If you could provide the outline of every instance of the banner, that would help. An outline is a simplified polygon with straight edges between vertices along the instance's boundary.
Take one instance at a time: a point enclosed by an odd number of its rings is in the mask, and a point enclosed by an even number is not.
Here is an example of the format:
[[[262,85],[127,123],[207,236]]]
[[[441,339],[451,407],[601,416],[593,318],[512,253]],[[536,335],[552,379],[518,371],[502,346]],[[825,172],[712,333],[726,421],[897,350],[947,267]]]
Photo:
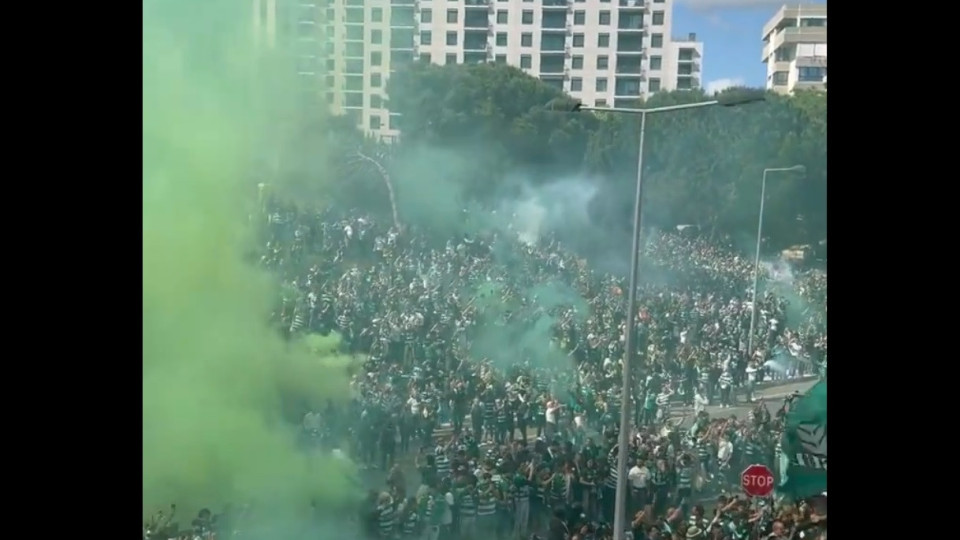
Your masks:
[[[824,378],[817,383],[803,396],[794,400],[787,415],[784,431],[781,440],[780,476],[782,481],[777,491],[796,499],[819,495],[827,490],[827,384]]]

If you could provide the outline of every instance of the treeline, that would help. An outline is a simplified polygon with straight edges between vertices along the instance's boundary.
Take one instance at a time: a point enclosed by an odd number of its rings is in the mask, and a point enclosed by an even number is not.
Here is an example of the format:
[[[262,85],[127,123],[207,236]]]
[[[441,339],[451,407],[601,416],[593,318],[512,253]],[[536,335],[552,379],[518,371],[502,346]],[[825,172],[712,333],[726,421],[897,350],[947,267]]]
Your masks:
[[[601,186],[589,206],[595,220],[614,231],[629,228],[636,175],[639,116],[607,113],[570,112],[573,102],[559,90],[510,66],[496,64],[448,65],[417,63],[392,75],[387,86],[392,123],[402,130],[402,140],[387,147],[365,139],[343,119],[301,118],[301,128],[291,134],[290,149],[282,174],[312,185],[322,179],[326,195],[348,204],[390,210],[382,179],[384,171],[408,189],[405,198],[426,196],[454,185],[461,204],[492,202],[508,195],[522,184],[543,185],[562,178],[588,178]],[[743,239],[755,236],[763,168],[805,166],[806,173],[771,176],[767,186],[764,233],[769,248],[778,249],[795,244],[816,243],[826,237],[826,94],[804,91],[789,97],[769,94],[765,101],[733,107],[708,107],[648,116],[644,160],[645,226],[668,228],[683,224],[699,225],[704,231]],[[636,102],[629,106],[655,107],[714,99],[700,90],[654,94],[646,103]],[[358,148],[366,156],[375,156],[385,169],[376,170],[357,157]],[[317,169],[317,154],[328,158],[322,171]],[[438,211],[439,198],[428,211]]]

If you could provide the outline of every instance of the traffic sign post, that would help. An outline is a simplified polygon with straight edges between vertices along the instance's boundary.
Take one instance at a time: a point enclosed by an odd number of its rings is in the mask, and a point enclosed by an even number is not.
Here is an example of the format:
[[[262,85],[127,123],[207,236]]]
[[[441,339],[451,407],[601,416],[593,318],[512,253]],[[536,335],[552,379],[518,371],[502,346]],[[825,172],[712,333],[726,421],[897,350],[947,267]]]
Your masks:
[[[746,494],[752,497],[765,497],[771,494],[774,489],[774,478],[772,473],[769,468],[761,464],[751,464],[741,474],[741,487]]]

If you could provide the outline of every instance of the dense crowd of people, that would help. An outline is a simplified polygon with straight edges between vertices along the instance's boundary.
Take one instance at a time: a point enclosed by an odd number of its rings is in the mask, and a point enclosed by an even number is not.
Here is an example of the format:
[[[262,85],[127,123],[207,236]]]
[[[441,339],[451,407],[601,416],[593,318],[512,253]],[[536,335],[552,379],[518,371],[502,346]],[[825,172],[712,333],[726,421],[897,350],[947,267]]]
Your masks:
[[[349,440],[351,455],[364,466],[390,471],[390,490],[370,495],[371,534],[464,537],[493,533],[503,538],[548,530],[552,512],[564,507],[569,527],[582,514],[597,536],[612,519],[613,456],[620,413],[620,365],[624,344],[626,285],[622,277],[593,271],[586,262],[548,238],[533,245],[505,232],[441,239],[380,223],[367,216],[310,215],[277,209],[270,213],[269,248],[260,262],[284,276],[287,294],[275,317],[284,332],[338,332],[351,350],[368,355],[365,368],[352,382],[355,398],[346,412],[327,408],[306,414],[307,431],[339,447]],[[700,418],[693,444],[668,427],[668,404],[677,399],[703,415],[704,405],[732,406],[740,391],[750,400],[752,385],[765,379],[809,373],[826,362],[825,274],[817,269],[797,273],[779,263],[763,265],[765,289],[758,299],[753,351],[748,355],[753,263],[729,247],[696,234],[660,233],[648,243],[644,255],[647,273],[658,277],[642,284],[637,319],[639,371],[631,415],[641,430],[630,462],[657,481],[639,480],[630,515],[643,511],[644,535],[656,538],[660,518],[692,512],[694,497],[676,495],[688,482],[699,481],[697,495],[726,488],[741,459],[772,463],[777,431],[769,421],[751,425],[743,420]],[[528,343],[504,343],[499,356],[478,357],[475,343],[510,326],[536,328],[549,322],[549,331],[537,334],[533,347],[563,351],[548,364]],[[405,484],[412,473],[396,462],[415,452],[421,485]],[[566,537],[586,537],[576,529]]]
[[[371,492],[357,521],[370,537],[440,540],[545,536],[551,540],[597,540],[610,537],[613,515],[626,299],[624,278],[592,270],[588,263],[550,238],[527,244],[505,230],[479,235],[442,238],[380,222],[370,216],[307,212],[274,205],[265,211],[264,248],[258,263],[281,276],[283,291],[272,320],[292,340],[305,333],[340,334],[343,348],[366,358],[352,382],[353,398],[347,406],[304,402],[294,413],[302,420],[306,445],[342,450],[363,467],[387,474],[386,489]],[[752,341],[750,331],[753,262],[723,243],[696,234],[671,233],[657,233],[644,248],[644,274],[658,277],[641,283],[636,321],[638,365],[629,413],[638,429],[631,435],[629,516],[634,538],[816,538],[826,518],[806,505],[780,505],[733,496],[731,488],[744,463],[774,464],[781,410],[773,415],[760,403],[747,418],[708,415],[706,405],[733,406],[741,397],[753,402],[752,386],[766,379],[809,374],[826,365],[826,278],[821,270],[794,271],[780,264],[764,265]],[[693,408],[694,427],[681,429],[669,421],[669,404],[678,401]],[[522,342],[480,347],[478,343],[509,329]]]
[[[552,437],[539,437],[531,445],[509,438],[498,445],[479,445],[477,435],[466,429],[418,456],[420,487],[411,494],[403,468],[394,464],[388,476],[386,492],[371,492],[359,517],[368,538],[488,539],[526,539],[537,533],[551,540],[610,539],[617,479],[618,448],[615,431],[580,441],[563,428]],[[680,539],[817,538],[825,531],[826,512],[803,500],[796,504],[775,504],[772,499],[751,499],[736,495],[739,472],[749,465],[762,464],[774,469],[775,442],[790,402],[789,398],[773,416],[761,403],[743,420],[733,416],[712,418],[705,412],[699,413],[689,430],[660,430],[650,426],[638,430],[630,440],[627,508],[630,531],[634,539]]]

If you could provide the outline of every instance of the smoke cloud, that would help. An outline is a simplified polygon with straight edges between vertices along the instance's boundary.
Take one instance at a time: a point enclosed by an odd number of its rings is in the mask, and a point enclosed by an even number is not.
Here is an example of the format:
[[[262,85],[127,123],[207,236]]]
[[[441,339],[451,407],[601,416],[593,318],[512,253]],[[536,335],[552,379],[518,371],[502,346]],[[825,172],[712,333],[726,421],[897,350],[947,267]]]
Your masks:
[[[289,529],[278,537],[292,537],[299,518],[310,512],[310,500],[333,504],[351,496],[351,468],[347,461],[302,453],[296,446],[293,428],[281,416],[281,401],[291,396],[310,404],[344,397],[348,390],[345,358],[338,355],[335,344],[286,344],[266,323],[278,292],[270,277],[244,262],[254,235],[246,227],[256,206],[256,185],[248,181],[247,166],[255,134],[265,126],[256,85],[246,3],[213,0],[199,3],[186,0],[149,0],[144,4],[143,229],[143,493],[145,514],[177,503],[181,528],[204,506],[218,513],[226,504],[254,504],[252,518],[260,525]]]

